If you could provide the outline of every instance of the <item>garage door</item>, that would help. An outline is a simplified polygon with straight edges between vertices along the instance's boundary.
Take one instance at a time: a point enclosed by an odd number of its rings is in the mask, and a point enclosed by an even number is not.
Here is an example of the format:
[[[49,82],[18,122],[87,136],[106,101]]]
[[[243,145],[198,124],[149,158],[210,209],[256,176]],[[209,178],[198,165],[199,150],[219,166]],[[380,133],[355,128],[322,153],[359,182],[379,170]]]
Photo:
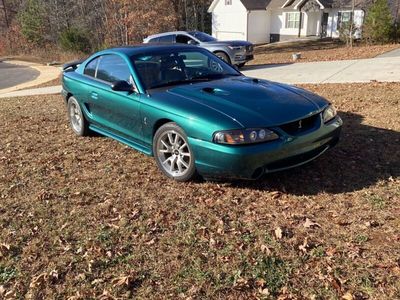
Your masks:
[[[222,40],[245,40],[245,33],[243,32],[234,32],[222,31],[218,31],[216,34],[217,39]]]

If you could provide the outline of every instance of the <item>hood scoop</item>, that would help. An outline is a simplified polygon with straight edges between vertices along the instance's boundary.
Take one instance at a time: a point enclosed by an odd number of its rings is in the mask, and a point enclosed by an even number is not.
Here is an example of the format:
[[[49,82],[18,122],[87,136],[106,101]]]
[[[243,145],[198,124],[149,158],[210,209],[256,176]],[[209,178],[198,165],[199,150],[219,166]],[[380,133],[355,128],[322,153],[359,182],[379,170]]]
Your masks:
[[[230,92],[217,88],[209,87],[206,87],[202,88],[202,90],[204,93],[215,95],[226,96],[230,95]]]

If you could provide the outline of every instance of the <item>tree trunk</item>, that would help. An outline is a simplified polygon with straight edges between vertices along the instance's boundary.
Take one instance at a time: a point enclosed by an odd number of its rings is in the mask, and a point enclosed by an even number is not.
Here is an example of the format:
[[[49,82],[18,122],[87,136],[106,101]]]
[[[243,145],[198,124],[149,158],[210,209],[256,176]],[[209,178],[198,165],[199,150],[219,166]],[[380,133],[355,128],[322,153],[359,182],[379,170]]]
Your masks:
[[[352,8],[350,18],[350,31],[349,35],[350,35],[349,39],[350,43],[350,48],[354,47],[353,46],[353,38],[354,22],[354,16],[355,4],[355,0],[352,0]]]
[[[5,0],[2,0],[2,3],[5,20],[7,30],[8,29],[10,25],[9,22],[7,11]]]

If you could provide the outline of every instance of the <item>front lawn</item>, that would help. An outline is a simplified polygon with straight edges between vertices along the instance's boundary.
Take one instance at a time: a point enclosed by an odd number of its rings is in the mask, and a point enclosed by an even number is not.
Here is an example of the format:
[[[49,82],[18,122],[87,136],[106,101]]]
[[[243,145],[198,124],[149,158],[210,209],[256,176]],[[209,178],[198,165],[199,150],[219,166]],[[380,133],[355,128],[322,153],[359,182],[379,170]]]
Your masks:
[[[165,179],[157,169],[153,159],[105,137],[77,138],[69,128],[61,96],[41,96],[0,100],[0,298],[19,299],[267,299],[395,299],[400,297],[400,161],[399,84],[370,83],[366,84],[312,85],[308,88],[328,98],[335,104],[344,120],[342,140],[337,147],[309,165],[289,171],[267,176],[256,182],[206,182],[178,183]]]
[[[394,49],[400,48],[400,44],[372,45],[367,45],[358,43],[357,42],[353,48],[346,47],[346,45],[337,40],[331,40],[321,40],[299,41],[289,43],[275,44],[269,44],[255,47],[255,59],[247,65],[279,64],[282,63],[293,63],[292,54],[297,53],[301,53],[301,59],[296,62],[329,61],[340,60],[359,59],[372,58]]]

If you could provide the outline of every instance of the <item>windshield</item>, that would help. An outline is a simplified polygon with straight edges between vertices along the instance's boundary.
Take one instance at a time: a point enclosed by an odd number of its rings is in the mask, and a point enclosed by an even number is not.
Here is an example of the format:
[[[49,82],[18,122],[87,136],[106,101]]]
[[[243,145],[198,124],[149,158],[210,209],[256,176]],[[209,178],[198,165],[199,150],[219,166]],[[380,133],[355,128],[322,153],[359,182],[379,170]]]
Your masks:
[[[193,31],[188,33],[193,36],[199,40],[199,41],[204,42],[210,42],[217,41],[217,39],[211,36],[210,35],[203,32]]]
[[[132,56],[131,60],[146,90],[167,86],[203,81],[207,81],[242,75],[232,67],[211,53],[205,50],[193,49],[181,51],[174,50],[164,51],[154,51],[149,53]]]

